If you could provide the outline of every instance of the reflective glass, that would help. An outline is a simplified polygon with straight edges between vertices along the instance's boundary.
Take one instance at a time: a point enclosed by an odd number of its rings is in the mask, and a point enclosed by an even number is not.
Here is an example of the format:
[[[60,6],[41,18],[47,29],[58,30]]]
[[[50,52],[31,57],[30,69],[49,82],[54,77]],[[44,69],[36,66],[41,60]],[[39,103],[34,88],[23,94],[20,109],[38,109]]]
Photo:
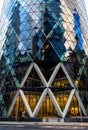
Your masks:
[[[21,91],[27,91],[26,96],[30,95],[29,91],[40,95],[45,89],[47,84],[45,80],[48,82],[51,73],[55,70],[56,78],[54,74],[54,80],[52,84],[48,86],[53,94],[55,93],[55,97],[58,104],[60,103],[60,105],[63,111],[68,97],[68,96],[73,88],[72,83],[76,87],[78,87],[80,96],[84,99],[85,92],[81,92],[87,89],[88,83],[88,63],[87,59],[88,55],[88,20],[83,0],[4,0],[4,6],[2,12],[0,28],[0,90],[1,88],[0,97],[0,103],[3,104],[0,110],[3,116],[5,116],[11,103],[11,97],[14,97],[10,94],[18,92],[18,88],[23,90]],[[45,99],[44,103],[42,105],[45,111],[45,115],[50,117],[57,114],[55,107],[51,112],[50,105],[53,109],[53,103],[52,105],[51,100],[48,95]],[[73,115],[74,116],[79,115],[79,107],[75,107],[78,103],[74,96],[72,100],[71,106],[70,106],[67,114]],[[5,91],[9,97],[8,106],[5,100],[6,100],[5,95]],[[40,116],[42,114],[44,117],[44,114],[41,107],[38,115]],[[86,105],[87,101],[87,96],[84,105],[88,112],[88,105]],[[62,99],[57,95],[61,92],[64,96]],[[60,69],[56,69],[56,65],[60,65]],[[36,103],[37,99],[36,99],[33,106],[33,110]],[[15,105],[12,115],[14,114],[16,107]],[[38,98],[38,95],[34,95],[34,97]],[[28,100],[29,104],[33,101]],[[42,73],[44,74],[45,78],[43,78]],[[56,75],[56,70],[59,71]],[[71,84],[67,81],[70,80]],[[22,109],[25,109],[23,105]],[[66,93],[68,94],[66,98]],[[32,65],[32,67],[28,66]],[[21,103],[23,104],[21,100]],[[30,70],[30,75],[29,73]],[[30,97],[33,95],[29,96]]]

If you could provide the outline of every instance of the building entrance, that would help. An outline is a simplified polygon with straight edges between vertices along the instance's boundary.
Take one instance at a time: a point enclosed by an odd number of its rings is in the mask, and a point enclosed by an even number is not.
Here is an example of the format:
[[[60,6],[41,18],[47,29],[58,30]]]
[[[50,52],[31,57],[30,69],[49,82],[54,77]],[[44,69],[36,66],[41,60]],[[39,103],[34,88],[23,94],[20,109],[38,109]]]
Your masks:
[[[37,117],[58,117],[58,114],[52,101],[49,95],[47,94],[38,111]],[[32,112],[34,111],[37,104],[40,98],[42,93],[40,92],[25,92],[26,99],[30,107]],[[65,92],[61,93],[63,92],[54,92],[54,95],[56,100],[62,111],[63,112],[67,103],[69,97],[70,91],[66,91],[68,92],[63,93]],[[20,95],[17,99],[12,112],[11,115],[12,117],[16,117],[19,116],[20,111],[25,111],[25,116],[28,117],[29,117],[25,106],[21,97]],[[67,116],[80,116],[80,110],[78,102],[75,95],[74,97],[73,95],[73,98],[67,113]]]

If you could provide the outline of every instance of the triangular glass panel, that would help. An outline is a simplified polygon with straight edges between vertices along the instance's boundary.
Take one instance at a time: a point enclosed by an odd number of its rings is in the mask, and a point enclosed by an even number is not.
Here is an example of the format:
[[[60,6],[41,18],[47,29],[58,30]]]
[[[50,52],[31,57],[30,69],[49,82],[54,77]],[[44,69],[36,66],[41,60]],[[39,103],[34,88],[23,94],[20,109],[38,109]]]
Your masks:
[[[84,72],[77,78],[79,79],[76,79],[74,83],[75,83],[76,87],[78,87],[79,90],[86,89],[87,89],[87,85],[88,81],[87,82],[87,77],[85,78]],[[84,67],[82,71],[84,71],[85,67]]]
[[[55,37],[55,39],[52,39],[50,40],[53,47],[57,55],[60,59],[61,60],[62,60],[66,51],[66,49],[64,45],[64,44],[66,40],[64,36],[63,38],[62,34],[60,37]],[[58,39],[59,38],[61,39]]]
[[[84,54],[83,56],[82,52],[78,52],[80,51],[76,52],[73,52],[69,53],[68,61],[70,61],[68,63],[64,63],[64,65],[67,71],[74,83],[75,83],[75,80],[79,80],[84,70],[85,61]]]
[[[22,32],[21,32],[19,36],[19,40],[20,38],[22,42],[24,40],[26,39]]]
[[[81,101],[82,101],[84,106],[87,113],[88,115],[88,108],[87,110],[88,106],[88,91],[83,91],[84,87],[83,89],[81,88],[79,93]],[[84,88],[87,90],[87,87]],[[88,81],[87,82],[88,84]]]
[[[6,61],[4,61],[6,57],[4,58],[5,57],[1,57],[3,58],[2,62],[3,60],[1,67],[1,75],[2,75],[0,79],[1,80],[0,84],[2,85],[0,85],[2,90],[10,92],[11,91],[15,89],[16,89],[17,85],[19,86],[17,80],[15,80],[16,78],[14,73],[13,72],[13,68],[12,67],[13,65],[9,63],[8,65],[7,62],[11,60],[6,59]]]
[[[35,69],[36,68],[32,68],[32,69],[26,80],[26,81],[23,87],[24,90],[28,90],[37,91],[41,91],[45,88],[42,82]]]
[[[47,82],[48,82],[55,68],[54,67],[48,70],[45,70],[40,68],[40,69],[44,76]]]
[[[28,41],[24,41],[23,44],[27,44],[25,45],[27,46],[23,45],[23,48],[20,48],[21,50],[20,51],[17,47],[16,49],[15,52],[14,56],[15,54],[14,58],[14,62],[13,66],[14,66],[20,63],[25,62],[27,63],[28,61],[32,61],[32,53],[31,44],[29,40]],[[27,45],[30,45],[30,48],[26,48],[29,46]],[[25,48],[23,51],[22,49]]]
[[[16,120],[20,118],[20,112],[25,112],[25,117],[28,116],[27,111],[21,96],[19,95],[17,98],[11,113],[11,117],[17,118],[16,119]],[[13,98],[14,98],[14,97],[13,96]]]
[[[47,36],[49,34],[52,28],[52,26],[50,24],[48,20],[44,20],[44,24],[43,22],[44,26],[43,33],[45,33]]]
[[[32,111],[33,112],[39,100],[42,93],[42,90],[36,89],[35,90],[25,91],[24,93],[26,97],[26,99]]]
[[[14,82],[15,81],[7,80],[12,78],[13,80],[13,78],[11,74],[11,71],[13,64],[14,59],[12,55],[14,54],[7,54],[7,50],[8,51],[7,49],[5,52],[4,50],[4,56],[2,56],[2,61],[0,69],[1,71],[1,76],[2,74],[1,79],[4,79],[2,80],[1,81],[1,88],[10,86],[10,85],[13,86]],[[8,86],[3,84],[9,84]],[[13,52],[12,49],[11,51]],[[10,51],[10,50],[9,49],[9,51]],[[5,79],[5,77],[6,77],[6,78]],[[7,79],[7,77],[8,77],[8,78]],[[4,83],[4,82],[5,82],[6,83]],[[8,82],[10,83],[7,83]],[[13,82],[13,83],[12,84],[12,82]]]
[[[4,90],[7,92],[15,91],[17,89],[17,85],[20,84],[16,81],[18,80],[15,80],[16,78],[14,74],[12,73],[12,69],[8,72],[7,73],[5,79],[3,88],[1,89]]]
[[[19,103],[18,105],[19,101],[19,97],[18,97],[11,112],[10,117],[12,117],[17,118],[18,116],[18,111]],[[10,96],[10,105],[9,103],[10,106],[8,108],[12,107],[11,106],[11,104],[16,94],[16,92],[12,92],[8,93],[10,94],[9,98]]]
[[[44,44],[41,49],[40,49],[36,55],[35,59],[33,60],[37,62],[37,63],[40,67],[41,68],[45,70],[48,70],[52,68],[53,66],[54,68],[56,64],[60,62],[59,58],[56,53],[54,49],[51,45],[49,41],[47,39],[44,43]]]
[[[19,88],[20,84],[22,81],[26,73],[28,68],[29,68],[29,64],[26,62],[22,62],[22,64],[21,64],[18,62],[14,64],[13,69],[11,69],[11,72],[15,81],[17,82],[18,81],[19,82],[19,86],[18,86]]]
[[[4,117],[6,116],[8,110],[9,102],[9,96],[7,99],[7,95],[6,97],[7,93],[5,91],[1,90],[0,93],[0,115]],[[6,100],[8,99],[8,101]]]
[[[44,42],[46,39],[46,37],[42,31],[44,30],[42,29],[41,29],[37,32],[37,36],[39,40],[40,38],[43,43],[44,43]]]
[[[23,42],[19,42],[19,44],[17,50],[16,49],[15,54],[17,57],[17,59],[18,57],[20,62],[28,61],[31,61],[32,59],[31,55],[32,57],[32,45],[31,40],[24,40]],[[30,52],[27,51],[31,50],[30,51]],[[30,49],[29,47],[30,45]],[[27,59],[27,57],[28,57],[28,58]],[[22,61],[22,60],[23,60],[24,61]]]
[[[43,44],[43,43],[40,38],[39,41],[37,43],[38,47],[41,48]]]
[[[72,92],[69,90],[64,90],[66,89],[61,90],[55,89],[56,88],[52,89],[50,90],[52,90],[56,100],[62,111],[64,111],[66,105],[70,94]]]
[[[47,94],[42,104],[38,113],[38,117],[54,117],[58,116],[57,112],[53,103],[52,102],[52,101],[49,96],[48,94]]]
[[[66,76],[63,70],[61,69],[63,68],[60,68],[54,79],[53,84],[52,82],[51,88],[52,90],[56,88],[56,91],[59,90],[57,91],[66,90],[72,89],[71,85],[70,85],[69,81]]]
[[[75,115],[76,117],[81,115],[82,116],[83,115],[80,107],[78,101],[77,97],[74,95],[72,99],[71,103],[66,116],[68,117],[70,116],[74,117]]]

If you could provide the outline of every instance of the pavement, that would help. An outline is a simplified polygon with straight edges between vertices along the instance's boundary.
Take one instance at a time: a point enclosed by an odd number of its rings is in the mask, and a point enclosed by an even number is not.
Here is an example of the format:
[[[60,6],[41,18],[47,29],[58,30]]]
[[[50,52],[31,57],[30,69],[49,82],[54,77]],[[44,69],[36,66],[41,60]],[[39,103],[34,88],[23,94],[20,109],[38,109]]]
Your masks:
[[[4,123],[4,121],[0,121],[0,125],[18,125],[22,124],[23,125],[54,125],[52,126],[57,125],[61,126],[59,125],[64,126],[84,126],[88,127],[88,123],[78,122],[21,122],[17,121],[13,122],[8,121],[10,122],[5,121]]]
[[[88,123],[73,123],[75,122],[71,123],[57,122],[6,122],[0,121],[0,130],[88,130]]]

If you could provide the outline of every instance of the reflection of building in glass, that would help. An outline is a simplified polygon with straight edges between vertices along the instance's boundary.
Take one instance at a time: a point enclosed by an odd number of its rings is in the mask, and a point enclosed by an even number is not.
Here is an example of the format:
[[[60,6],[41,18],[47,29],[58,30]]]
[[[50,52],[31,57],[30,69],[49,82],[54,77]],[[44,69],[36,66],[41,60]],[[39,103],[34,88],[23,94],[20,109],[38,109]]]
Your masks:
[[[20,111],[25,111],[29,117],[54,117],[61,116],[59,117],[74,116],[80,116],[80,111],[83,116],[87,116],[88,112],[88,94],[87,90],[88,86],[88,61],[87,56],[88,52],[87,37],[88,33],[87,28],[87,17],[85,9],[84,10],[85,6],[82,2],[82,0],[77,1],[75,0],[14,0],[6,0],[4,3],[4,7],[2,13],[0,28],[1,33],[0,38],[0,100],[0,112],[1,116],[10,117],[16,117]]]

